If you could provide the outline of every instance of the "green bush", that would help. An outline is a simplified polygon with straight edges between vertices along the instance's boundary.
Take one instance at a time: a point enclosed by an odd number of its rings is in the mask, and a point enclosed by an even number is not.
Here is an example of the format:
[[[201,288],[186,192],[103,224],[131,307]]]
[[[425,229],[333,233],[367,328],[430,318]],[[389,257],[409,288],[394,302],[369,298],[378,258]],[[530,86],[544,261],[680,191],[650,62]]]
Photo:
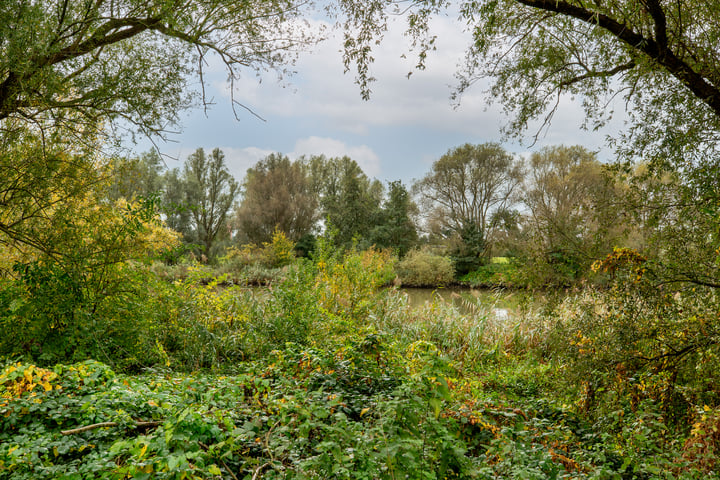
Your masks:
[[[424,250],[412,250],[400,261],[395,265],[395,270],[402,284],[406,286],[419,287],[443,286],[453,283],[455,271],[453,265],[453,261],[449,258],[434,254]]]
[[[460,278],[460,282],[472,287],[493,287],[497,286],[512,287],[517,285],[518,274],[516,265],[512,263],[497,263],[493,262],[482,266]]]

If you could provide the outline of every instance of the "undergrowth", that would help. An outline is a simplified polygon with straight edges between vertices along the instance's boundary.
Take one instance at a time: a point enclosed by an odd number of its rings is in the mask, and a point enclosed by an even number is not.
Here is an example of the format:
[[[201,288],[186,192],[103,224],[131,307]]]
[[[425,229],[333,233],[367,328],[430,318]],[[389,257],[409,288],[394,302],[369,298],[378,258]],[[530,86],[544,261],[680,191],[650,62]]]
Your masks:
[[[588,478],[709,478],[717,475],[720,409],[716,387],[718,302],[711,292],[654,292],[638,272],[617,267],[615,287],[602,291],[585,291],[555,303],[521,305],[513,315],[501,315],[491,306],[466,301],[462,311],[440,300],[411,309],[404,294],[383,287],[394,274],[390,256],[373,250],[340,254],[321,244],[315,261],[297,261],[288,266],[282,280],[260,295],[235,287],[221,287],[223,277],[201,285],[191,277],[175,284],[148,282],[155,294],[152,308],[137,306],[128,311],[141,313],[145,336],[133,352],[131,343],[109,354],[103,363],[92,360],[51,364],[26,354],[6,359],[0,377],[0,479],[110,479],[133,478],[317,479]]]

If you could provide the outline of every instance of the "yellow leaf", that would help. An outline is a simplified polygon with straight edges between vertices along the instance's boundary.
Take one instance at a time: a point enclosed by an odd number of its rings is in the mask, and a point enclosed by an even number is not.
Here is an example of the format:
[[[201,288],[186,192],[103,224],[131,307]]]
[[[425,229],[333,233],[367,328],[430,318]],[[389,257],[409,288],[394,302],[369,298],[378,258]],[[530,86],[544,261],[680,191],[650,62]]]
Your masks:
[[[366,407],[361,410],[360,415],[361,417],[370,410]]]
[[[148,447],[147,444],[144,444],[140,451],[139,458],[142,458],[145,454],[147,450]]]
[[[158,407],[158,405],[154,400],[150,400],[146,403],[149,403],[147,404],[154,407]]]
[[[23,373],[23,374],[25,378],[28,382],[32,383],[32,377],[33,367],[31,364]]]
[[[55,457],[59,456],[58,448],[56,447],[57,446],[53,447],[53,452]]]
[[[52,385],[48,382],[47,381],[41,384],[45,390],[46,391],[51,391],[52,389]]]

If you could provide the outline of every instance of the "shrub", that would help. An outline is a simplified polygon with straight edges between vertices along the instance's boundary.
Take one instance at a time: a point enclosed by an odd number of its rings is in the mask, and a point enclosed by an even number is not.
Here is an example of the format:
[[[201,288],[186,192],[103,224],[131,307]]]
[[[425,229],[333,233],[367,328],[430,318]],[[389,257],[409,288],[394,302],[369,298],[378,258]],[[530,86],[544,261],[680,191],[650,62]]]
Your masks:
[[[454,280],[454,268],[451,259],[422,250],[412,250],[405,256],[403,260],[397,263],[395,270],[399,278],[403,285],[417,287],[423,287],[440,286],[451,284]]]
[[[394,259],[387,251],[379,251],[372,248],[363,251],[351,250],[339,259],[335,254],[318,256],[317,263],[318,274],[314,285],[318,292],[320,305],[326,312],[347,320],[359,320],[365,318],[369,312],[376,304],[376,292],[380,287],[390,284],[394,277],[393,265]]]
[[[516,285],[518,274],[516,265],[506,261],[502,263],[496,262],[481,266],[476,270],[468,273],[460,278],[461,282],[472,287],[512,286]]]

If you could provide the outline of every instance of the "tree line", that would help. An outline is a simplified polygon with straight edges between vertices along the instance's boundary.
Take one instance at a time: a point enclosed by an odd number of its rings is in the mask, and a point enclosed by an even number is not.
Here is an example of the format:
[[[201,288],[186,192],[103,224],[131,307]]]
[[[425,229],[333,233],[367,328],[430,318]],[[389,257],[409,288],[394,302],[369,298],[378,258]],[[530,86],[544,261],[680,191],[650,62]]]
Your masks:
[[[602,164],[595,153],[581,146],[553,146],[540,149],[526,158],[509,153],[498,142],[454,147],[432,164],[430,171],[407,188],[400,180],[383,183],[370,177],[349,157],[328,158],[321,155],[295,159],[274,152],[256,163],[239,182],[230,174],[223,152],[217,148],[208,154],[200,147],[186,159],[182,167],[168,169],[156,150],[132,158],[118,157],[112,161],[112,182],[107,194],[110,201],[152,199],[168,227],[181,234],[182,246],[166,256],[167,262],[177,262],[185,253],[209,264],[217,261],[229,246],[269,243],[278,230],[294,243],[297,255],[306,256],[313,250],[317,235],[330,231],[338,247],[391,249],[401,258],[413,248],[426,248],[451,258],[458,278],[487,264],[495,257],[507,257],[518,265],[532,284],[570,284],[589,276],[592,264],[619,246],[662,257],[688,243],[687,232],[669,233],[679,225],[678,218],[660,216],[668,199],[690,194],[678,175],[667,175],[659,180],[649,176],[647,163],[629,167]],[[672,274],[691,280],[701,270],[685,268]],[[670,269],[672,258],[664,258],[665,269]]]

